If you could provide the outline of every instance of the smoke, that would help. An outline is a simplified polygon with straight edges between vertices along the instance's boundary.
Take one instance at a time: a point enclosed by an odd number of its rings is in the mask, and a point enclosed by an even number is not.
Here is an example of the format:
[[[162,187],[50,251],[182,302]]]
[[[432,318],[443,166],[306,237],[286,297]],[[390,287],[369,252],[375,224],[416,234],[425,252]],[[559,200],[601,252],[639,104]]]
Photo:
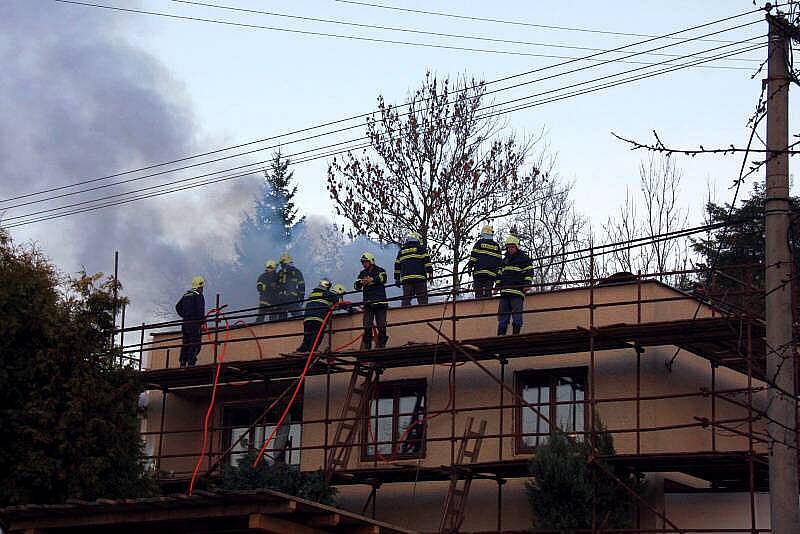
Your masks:
[[[183,89],[156,59],[126,43],[108,13],[27,0],[0,1],[0,62],[3,66],[0,93],[0,199],[115,172],[202,151],[195,137],[197,129]],[[179,298],[192,275],[203,271],[209,263],[234,258],[234,238],[242,211],[257,188],[257,179],[226,183],[13,229],[15,240],[34,241],[64,270],[112,271],[114,250],[120,251],[120,279],[132,301],[128,320],[150,320],[154,307]],[[0,203],[3,220],[55,204],[6,209],[13,203]],[[130,189],[166,181],[167,177],[133,183]],[[62,200],[72,202],[93,198],[81,195]],[[122,192],[126,189],[114,188],[91,194]]]
[[[156,59],[126,43],[122,33],[112,25],[119,20],[101,11],[26,0],[0,1],[0,62],[3,66],[0,93],[0,199],[109,174],[203,151],[209,147],[196,139],[198,129],[182,87]],[[260,191],[260,179],[252,177],[13,229],[16,241],[35,241],[63,271],[112,272],[115,249],[120,253],[120,279],[132,303],[127,312],[127,324],[175,317],[173,305],[185,291],[193,274],[205,275],[208,302],[218,292],[231,309],[258,305],[255,282],[268,258],[276,259],[287,249],[304,275],[309,292],[324,276],[351,288],[360,267],[359,257],[365,250],[376,254],[379,264],[391,272],[395,252],[363,238],[348,239],[324,217],[310,217],[295,227],[291,244],[282,242],[280,227],[244,239],[241,224]],[[74,202],[159,183],[175,177],[171,175],[66,198],[60,202]],[[13,202],[0,203],[0,220],[59,204],[45,204],[9,209]],[[246,256],[237,255],[237,246],[252,251]]]

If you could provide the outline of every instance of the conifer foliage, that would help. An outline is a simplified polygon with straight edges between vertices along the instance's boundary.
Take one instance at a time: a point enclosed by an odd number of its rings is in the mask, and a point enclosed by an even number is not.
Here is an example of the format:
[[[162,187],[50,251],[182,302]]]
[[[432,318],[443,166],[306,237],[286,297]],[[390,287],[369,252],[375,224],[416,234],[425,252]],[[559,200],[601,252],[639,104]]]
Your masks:
[[[571,440],[561,432],[554,433],[547,443],[537,448],[536,454],[529,464],[531,479],[526,485],[533,521],[534,528],[567,533],[592,528],[593,515],[598,529],[618,529],[631,527],[636,503],[634,498],[622,487],[590,462],[592,458],[625,483],[631,489],[640,494],[645,490],[646,485],[642,475],[629,472],[611,465],[595,457],[615,454],[612,436],[597,422],[598,431],[593,438],[594,447],[588,442]]]

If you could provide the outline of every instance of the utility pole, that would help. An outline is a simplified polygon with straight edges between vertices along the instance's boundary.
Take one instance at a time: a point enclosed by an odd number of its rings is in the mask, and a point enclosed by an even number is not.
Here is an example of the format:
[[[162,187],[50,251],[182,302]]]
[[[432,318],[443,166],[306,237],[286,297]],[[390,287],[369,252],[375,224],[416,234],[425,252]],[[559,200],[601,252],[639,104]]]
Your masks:
[[[795,345],[793,341],[791,297],[792,256],[788,244],[790,219],[788,157],[788,100],[790,80],[788,65],[790,38],[798,35],[798,30],[780,14],[775,15],[767,14],[769,29],[767,94],[767,146],[765,214],[766,254],[766,304],[767,378],[775,387],[769,388],[768,431],[771,446],[769,465],[771,530],[775,534],[796,534],[800,532],[800,517],[798,501],[798,463],[795,432],[796,412],[794,373],[795,365]]]

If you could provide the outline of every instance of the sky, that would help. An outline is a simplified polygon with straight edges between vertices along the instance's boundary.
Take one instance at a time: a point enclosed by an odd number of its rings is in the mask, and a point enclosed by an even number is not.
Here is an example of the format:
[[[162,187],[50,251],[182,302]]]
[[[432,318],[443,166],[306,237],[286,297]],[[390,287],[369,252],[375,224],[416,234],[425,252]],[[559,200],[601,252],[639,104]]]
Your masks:
[[[329,0],[207,0],[217,5],[412,30],[484,37],[477,40],[351,26],[160,0],[98,0],[92,3],[228,22],[223,24],[109,10],[44,0],[0,0],[0,62],[5,68],[0,84],[0,200],[258,139],[274,138],[242,149],[262,149],[279,143],[288,155],[358,136],[363,129],[303,142],[285,133],[374,110],[378,94],[399,105],[430,70],[440,77],[465,75],[490,81],[533,70],[538,72],[489,86],[498,90],[519,81],[537,81],[493,95],[497,103],[644,66],[616,63],[540,80],[593,62],[543,69],[563,60],[539,55],[577,57],[646,39],[595,32],[546,29],[533,24],[651,35],[660,35],[754,9],[751,0],[570,2],[508,1],[373,2],[396,6],[526,23],[513,25],[403,12]],[[522,110],[503,116],[508,128],[526,137],[544,133],[547,149],[557,155],[559,176],[574,183],[573,195],[577,208],[598,226],[616,211],[628,189],[638,189],[638,166],[647,155],[616,140],[610,133],[650,141],[654,129],[666,144],[680,147],[745,145],[748,119],[758,98],[764,73],[754,75],[767,50],[759,49],[713,65],[738,68],[692,68]],[[192,275],[234,258],[238,225],[259,187],[258,174],[69,217],[11,228],[17,242],[34,242],[66,272],[112,270],[114,250],[120,251],[122,280],[142,321],[178,297]],[[701,222],[703,203],[709,186],[721,203],[730,200],[739,157],[678,158],[683,175],[680,197],[692,224]],[[751,22],[748,26],[658,51],[679,54],[695,53],[767,33],[762,14],[753,14],[684,34],[689,38]],[[325,189],[327,158],[294,167],[299,186],[297,204],[305,216],[333,218],[333,208]],[[174,175],[146,178],[121,186],[10,209],[23,200],[0,202],[4,225],[23,214],[194,175],[204,171],[191,168]],[[269,149],[207,167],[217,169],[269,159]],[[376,42],[363,39],[382,39],[508,52],[469,51]],[[277,29],[348,35],[362,40],[286,32]],[[628,61],[660,62],[667,56],[641,55]],[[660,41],[633,48],[638,51],[680,41]],[[790,125],[799,107],[790,108]]]

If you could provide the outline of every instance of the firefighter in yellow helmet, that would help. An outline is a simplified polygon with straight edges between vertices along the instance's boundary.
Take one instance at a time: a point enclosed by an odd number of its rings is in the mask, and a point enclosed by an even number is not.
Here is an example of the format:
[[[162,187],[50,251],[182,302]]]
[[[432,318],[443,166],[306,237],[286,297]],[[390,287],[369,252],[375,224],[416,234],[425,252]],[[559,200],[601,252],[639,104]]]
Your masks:
[[[203,290],[205,282],[203,276],[194,276],[191,282],[191,289],[186,292],[175,306],[176,311],[183,320],[181,327],[182,335],[182,341],[179,360],[181,367],[192,366],[196,365],[198,355],[201,349],[201,332],[205,317],[205,304]]]
[[[322,278],[315,289],[312,290],[305,306],[304,323],[304,335],[303,340],[296,352],[309,352],[313,346],[318,336],[325,317],[331,308],[341,297],[332,290],[332,282],[326,278]]]
[[[298,317],[303,315],[303,304],[305,297],[305,284],[302,272],[293,265],[293,258],[287,253],[283,253],[279,260],[281,268],[278,274],[278,285],[281,292],[283,305],[282,318],[286,318],[286,313],[290,312],[292,317]]]
[[[532,262],[528,255],[519,248],[520,242],[518,237],[511,235],[505,241],[506,253],[500,268],[496,287],[500,292],[498,312],[498,336],[506,335],[509,318],[512,322],[513,334],[520,334],[523,322],[524,295],[533,281],[533,269]]]
[[[377,347],[381,348],[385,347],[388,340],[386,329],[388,303],[385,286],[387,279],[386,271],[375,264],[375,256],[369,252],[364,252],[360,259],[363,268],[354,284],[355,290],[362,291],[363,305],[363,327],[362,348],[368,349],[372,347],[373,334],[372,329],[374,324],[378,331]]]
[[[259,313],[256,320],[257,324],[263,322],[268,313],[271,320],[277,320],[279,317],[280,294],[278,286],[278,273],[276,269],[278,263],[274,260],[267,260],[265,263],[265,270],[259,277],[256,285],[259,295]]]

